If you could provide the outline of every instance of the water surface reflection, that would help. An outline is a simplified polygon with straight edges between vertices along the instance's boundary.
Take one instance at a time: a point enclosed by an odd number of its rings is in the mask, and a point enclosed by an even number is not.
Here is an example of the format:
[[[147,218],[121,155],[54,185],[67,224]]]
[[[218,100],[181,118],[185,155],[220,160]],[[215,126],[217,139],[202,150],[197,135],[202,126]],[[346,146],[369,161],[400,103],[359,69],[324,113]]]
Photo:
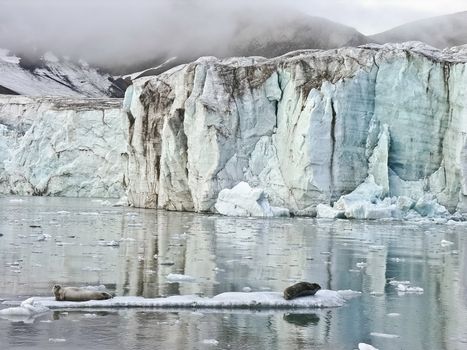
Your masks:
[[[381,349],[467,349],[466,226],[392,222],[329,221],[310,219],[248,219],[113,207],[104,201],[76,199],[2,197],[0,201],[0,299],[20,299],[32,295],[50,295],[50,288],[55,283],[70,285],[104,285],[118,295],[139,295],[151,297],[179,294],[195,294],[210,296],[226,291],[261,290],[280,291],[295,281],[307,280],[319,283],[323,288],[359,290],[364,294],[341,308],[300,312],[250,312],[166,310],[109,310],[105,312],[75,312],[47,314],[29,323],[0,320],[0,336],[12,347],[48,348],[66,343],[66,348],[177,349],[233,348],[238,349],[354,349],[359,342],[368,342]],[[425,290],[423,294],[401,294],[388,281],[406,281]],[[192,282],[174,282],[166,278],[171,273],[194,277]]]

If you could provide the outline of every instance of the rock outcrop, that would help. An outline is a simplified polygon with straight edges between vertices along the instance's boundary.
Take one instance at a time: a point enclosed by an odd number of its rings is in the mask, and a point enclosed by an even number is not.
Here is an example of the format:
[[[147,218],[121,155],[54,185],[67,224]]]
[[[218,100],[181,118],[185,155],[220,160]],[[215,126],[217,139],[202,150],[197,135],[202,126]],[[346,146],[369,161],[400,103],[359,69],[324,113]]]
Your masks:
[[[135,206],[204,212],[215,211],[214,207],[221,190],[232,188],[242,181],[265,190],[271,206],[286,207],[295,215],[314,215],[318,204],[332,205],[342,196],[352,192],[370,176],[381,189],[383,197],[407,197],[416,202],[427,194],[451,211],[467,211],[467,48],[462,47],[439,51],[419,43],[406,43],[400,45],[368,46],[327,51],[297,51],[275,59],[253,58],[237,58],[222,60],[206,57],[190,64],[174,68],[157,77],[140,79],[128,89],[124,103],[129,119],[129,159],[127,171],[129,201]]]

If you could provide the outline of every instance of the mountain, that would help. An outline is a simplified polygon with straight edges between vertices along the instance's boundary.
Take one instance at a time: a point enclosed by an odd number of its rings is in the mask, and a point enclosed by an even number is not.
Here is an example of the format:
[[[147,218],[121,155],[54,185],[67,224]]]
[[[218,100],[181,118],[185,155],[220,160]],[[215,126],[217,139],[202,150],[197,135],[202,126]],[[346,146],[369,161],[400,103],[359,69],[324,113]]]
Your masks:
[[[346,46],[358,46],[370,42],[368,38],[353,28],[322,18],[318,17],[293,14],[284,14],[279,22],[273,22],[267,21],[263,23],[251,18],[244,19],[238,23],[238,27],[226,56],[263,56],[269,58],[279,56],[292,51],[304,49],[327,49],[338,48]]]
[[[417,41],[423,42],[437,48],[443,48],[467,44],[467,11],[448,15],[435,17],[405,24],[384,32],[369,37],[378,43]]]
[[[4,49],[0,51],[0,94],[16,95],[45,96],[88,97],[98,98],[99,97],[122,97],[124,93],[124,89],[116,84],[110,75],[102,73],[83,62],[76,63],[69,60],[56,58],[52,53],[47,53],[40,57],[33,60],[10,55],[8,51]]]
[[[255,14],[245,14],[239,15],[234,23],[232,30],[220,33],[214,41],[209,33],[202,33],[196,38],[200,43],[183,44],[184,38],[179,38],[182,44],[166,50],[162,47],[157,56],[150,58],[145,58],[136,54],[133,60],[124,65],[115,65],[108,63],[100,66],[114,75],[127,75],[134,72],[145,71],[142,76],[154,75],[184,63],[189,63],[202,56],[215,56],[219,58],[246,56],[261,56],[269,58],[279,56],[292,51],[304,49],[329,49],[347,46],[358,46],[371,42],[371,40],[353,28],[323,18],[288,12],[281,15],[273,14],[260,18]],[[197,29],[190,27],[185,29],[188,33]],[[149,67],[157,67],[154,69],[147,70]],[[271,15],[275,20],[270,19]]]

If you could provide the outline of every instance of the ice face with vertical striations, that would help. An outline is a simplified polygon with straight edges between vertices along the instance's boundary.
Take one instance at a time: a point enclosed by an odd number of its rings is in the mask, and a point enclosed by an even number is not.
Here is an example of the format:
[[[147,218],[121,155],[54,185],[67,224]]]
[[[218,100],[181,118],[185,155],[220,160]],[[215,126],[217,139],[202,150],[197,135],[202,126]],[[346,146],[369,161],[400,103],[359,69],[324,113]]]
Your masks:
[[[39,195],[81,197],[110,197],[119,198],[125,195],[125,186],[124,171],[127,160],[127,118],[121,107],[121,99],[101,99],[37,98],[21,96],[0,96],[0,193],[8,193],[24,195]]]
[[[319,204],[329,206],[360,187],[360,193],[369,193],[362,186],[369,184],[378,190],[375,198],[360,198],[370,204],[389,207],[384,213],[376,207],[357,211],[373,217],[392,216],[400,203],[414,201],[406,209],[416,208],[416,203],[428,195],[437,205],[466,213],[467,206],[467,47],[461,47],[440,51],[420,43],[374,45],[326,51],[297,51],[274,59],[254,58],[235,58],[220,60],[210,57],[202,58],[193,63],[177,67],[156,77],[137,80],[127,91],[124,104],[129,118],[129,158],[126,177],[129,181],[128,194],[130,202],[135,206],[204,212],[214,211],[219,194],[224,189],[231,189],[241,182],[264,191],[271,206],[287,208],[294,215],[314,215]],[[347,212],[345,206],[333,208],[340,214]],[[339,203],[351,202],[343,198]]]

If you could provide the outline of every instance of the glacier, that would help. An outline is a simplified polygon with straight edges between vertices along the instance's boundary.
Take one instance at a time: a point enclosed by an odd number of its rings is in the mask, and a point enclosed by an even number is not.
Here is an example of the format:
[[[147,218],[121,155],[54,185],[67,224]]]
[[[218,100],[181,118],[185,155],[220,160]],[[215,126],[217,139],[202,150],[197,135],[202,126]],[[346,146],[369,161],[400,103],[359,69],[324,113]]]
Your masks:
[[[124,198],[125,192],[124,170],[127,160],[127,118],[121,107],[121,99],[76,99],[49,97],[0,96],[0,193],[24,195],[44,195],[76,197],[91,197]]]
[[[249,57],[222,59],[203,57],[194,62],[173,68],[157,76],[136,79],[127,90],[121,107],[92,107],[92,103],[73,121],[76,132],[85,138],[88,150],[107,152],[98,156],[106,161],[83,157],[73,162],[71,158],[59,160],[51,145],[61,138],[61,149],[74,149],[81,155],[80,145],[67,138],[59,120],[73,114],[73,102],[61,109],[48,109],[53,103],[35,99],[20,111],[15,122],[0,120],[0,192],[32,194],[127,197],[130,204],[139,207],[201,212],[218,212],[227,198],[233,208],[247,199],[241,196],[228,198],[224,195],[243,182],[251,188],[252,200],[261,207],[266,198],[269,207],[283,208],[293,215],[371,219],[397,217],[467,215],[467,46],[457,47],[441,51],[415,41],[402,44],[370,45],[332,50],[301,50],[275,58]],[[1,99],[1,115],[15,114],[15,102]],[[88,117],[92,119],[92,133],[87,135],[86,126],[89,122],[77,122]],[[83,186],[81,180],[88,176],[92,185]],[[72,167],[61,171],[55,181],[56,169]],[[86,169],[86,175],[78,174],[80,168]],[[90,171],[99,164],[99,172]],[[259,216],[271,216],[267,210]]]
[[[293,52],[274,59],[256,57],[223,59],[204,57],[192,63],[174,68],[156,77],[136,80],[126,93],[124,105],[129,117],[129,160],[127,171],[129,201],[136,206],[202,212],[214,212],[221,190],[233,188],[241,182],[265,191],[271,206],[287,208],[293,215],[316,215],[318,204],[337,211],[336,216],[342,215],[343,206],[332,207],[361,185],[372,181],[380,190],[375,198],[366,198],[367,202],[380,200],[385,203],[356,218],[376,218],[390,216],[406,203],[431,196],[433,206],[442,206],[453,212],[465,213],[467,209],[467,46],[441,51],[420,43],[411,42],[402,44],[373,45],[325,51],[314,50]],[[405,210],[412,210],[412,203]]]

